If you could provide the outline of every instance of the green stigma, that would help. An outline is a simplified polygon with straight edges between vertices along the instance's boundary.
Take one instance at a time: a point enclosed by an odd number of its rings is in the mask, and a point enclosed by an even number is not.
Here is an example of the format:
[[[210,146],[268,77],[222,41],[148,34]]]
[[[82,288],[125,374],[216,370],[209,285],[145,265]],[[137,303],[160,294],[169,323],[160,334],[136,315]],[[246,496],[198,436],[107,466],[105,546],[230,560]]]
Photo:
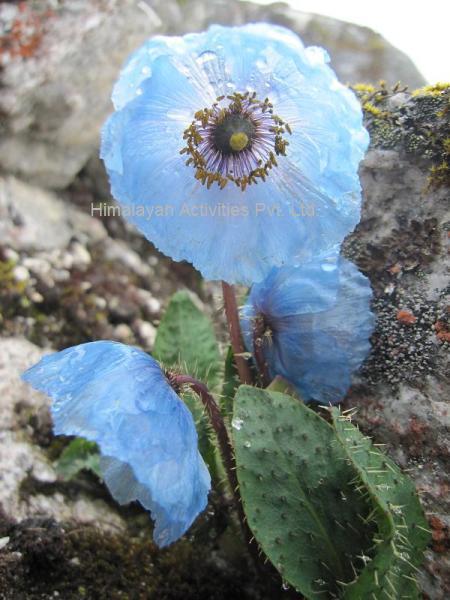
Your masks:
[[[237,132],[232,134],[229,140],[229,144],[232,150],[236,152],[239,152],[246,148],[249,142],[249,138],[246,133],[242,132]]]

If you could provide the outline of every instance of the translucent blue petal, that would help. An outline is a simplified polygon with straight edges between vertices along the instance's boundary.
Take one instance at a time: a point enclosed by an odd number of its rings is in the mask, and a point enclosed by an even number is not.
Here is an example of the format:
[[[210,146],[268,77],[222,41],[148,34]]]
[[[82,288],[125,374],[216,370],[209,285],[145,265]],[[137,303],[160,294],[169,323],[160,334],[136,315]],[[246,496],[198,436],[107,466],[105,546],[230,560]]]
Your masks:
[[[329,56],[320,48],[305,48],[297,36],[284,28],[265,24],[252,24],[241,27],[212,26],[207,32],[186,35],[182,38],[159,36],[150,40],[131,56],[114,89],[113,97],[117,110],[104,127],[101,154],[109,174],[113,196],[130,211],[125,215],[164,253],[176,260],[189,260],[208,278],[248,284],[262,280],[274,266],[302,263],[338,250],[343,239],[359,221],[361,200],[358,166],[368,144],[368,135],[362,124],[362,111],[352,92],[339,83],[327,64]],[[194,178],[194,168],[185,165],[183,133],[199,109],[211,106],[217,96],[234,92],[255,91],[259,98],[269,97],[277,114],[288,122],[292,129],[286,158],[281,156],[266,181],[250,186],[243,192],[232,183],[222,190],[215,185],[209,190]],[[130,214],[132,207],[139,207],[140,214]]]
[[[159,365],[152,357],[140,350],[115,342],[101,341],[79,345],[45,357],[23,374],[23,379],[37,389],[53,398],[52,413],[55,434],[82,436],[98,444],[102,454],[101,465],[105,480],[113,496],[121,503],[137,500],[150,511],[155,522],[154,540],[160,546],[165,546],[180,538],[207,504],[207,495],[210,488],[210,476],[197,447],[197,434],[191,413],[169,385]]]
[[[338,258],[337,267],[332,256],[326,261],[319,261],[298,267],[289,267],[273,270],[264,282],[254,285],[241,315],[241,324],[247,349],[252,352],[253,344],[252,319],[259,314],[264,315],[272,331],[271,339],[263,346],[271,376],[281,375],[292,383],[305,401],[316,401],[324,404],[335,403],[343,399],[351,383],[352,374],[359,368],[370,350],[369,339],[374,327],[374,317],[369,307],[372,295],[369,281],[353,264],[343,258]]]
[[[170,52],[176,52],[176,49],[181,46],[182,52],[185,52],[185,46],[182,39],[177,37],[168,37],[156,36],[146,42],[136,51],[130,56],[127,62],[122,69],[119,80],[115,84],[112,95],[112,99],[115,109],[119,110],[141,93],[140,84],[152,75],[153,65],[155,59]]]
[[[339,272],[338,265],[339,257],[332,255],[323,260],[306,263],[300,268],[287,268],[273,269],[267,278],[259,284],[253,286],[250,296],[250,300],[255,311],[269,315],[276,315],[278,319],[297,315],[314,313],[326,310],[334,305],[339,284]]]

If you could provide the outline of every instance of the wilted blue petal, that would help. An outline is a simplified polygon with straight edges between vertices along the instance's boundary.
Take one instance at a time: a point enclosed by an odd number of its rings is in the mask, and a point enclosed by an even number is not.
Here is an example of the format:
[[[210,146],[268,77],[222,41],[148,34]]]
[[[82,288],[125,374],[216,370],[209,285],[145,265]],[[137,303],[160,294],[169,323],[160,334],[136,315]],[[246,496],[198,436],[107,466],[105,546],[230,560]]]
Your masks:
[[[191,413],[170,386],[158,363],[150,356],[142,351],[116,342],[100,341],[76,346],[45,357],[37,364],[25,372],[22,378],[36,389],[49,395],[53,400],[51,411],[56,434],[81,436],[98,444],[102,454],[101,467],[106,482],[113,496],[122,504],[137,500],[150,511],[155,522],[154,539],[159,546],[166,546],[181,537],[201,511],[205,508],[210,487],[210,476],[197,447],[197,434]]]
[[[358,166],[368,144],[368,135],[363,126],[360,106],[352,92],[338,82],[334,73],[327,64],[329,56],[320,48],[305,48],[298,36],[283,28],[262,23],[239,27],[212,26],[207,32],[186,35],[182,38],[159,36],[150,40],[129,59],[114,89],[113,98],[117,109],[103,128],[101,154],[109,174],[113,196],[129,211],[124,215],[163,252],[176,260],[189,260],[208,278],[249,284],[263,279],[274,266],[303,263],[338,249],[343,239],[359,220],[361,199]],[[183,135],[199,110],[212,107],[217,96],[254,91],[259,99],[269,98],[275,113],[292,127],[285,156],[277,156],[278,166],[271,169],[268,177],[242,189],[232,182],[221,190],[216,183],[209,189],[195,178],[195,168],[185,164],[187,154],[179,154],[186,144]],[[156,207],[167,208],[156,215]]]
[[[265,281],[253,286],[247,302],[242,311],[241,323],[247,350],[253,351],[253,323],[256,316],[263,315],[271,335],[264,342],[263,350],[272,377],[280,375],[292,383],[305,401],[315,401],[325,404],[338,402],[343,399],[351,383],[352,374],[360,367],[370,350],[369,339],[374,327],[374,317],[370,309],[372,293],[368,279],[350,262],[343,258],[336,260],[330,258],[325,261],[318,261],[298,267],[287,267],[273,270]]]

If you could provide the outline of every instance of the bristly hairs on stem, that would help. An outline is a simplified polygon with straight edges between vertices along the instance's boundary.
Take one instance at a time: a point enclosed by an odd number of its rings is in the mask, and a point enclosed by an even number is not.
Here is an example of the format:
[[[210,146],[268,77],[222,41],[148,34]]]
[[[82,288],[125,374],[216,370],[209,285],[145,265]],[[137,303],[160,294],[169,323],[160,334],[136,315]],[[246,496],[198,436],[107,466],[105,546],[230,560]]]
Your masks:
[[[257,548],[256,543],[251,541],[252,534],[247,523],[239,490],[239,485],[236,473],[236,464],[231,442],[228,432],[218,405],[205,384],[188,375],[182,375],[174,373],[169,373],[169,382],[179,390],[183,386],[189,386],[192,390],[201,399],[217,437],[221,454],[232,492],[235,504],[242,530],[252,555],[257,555]]]

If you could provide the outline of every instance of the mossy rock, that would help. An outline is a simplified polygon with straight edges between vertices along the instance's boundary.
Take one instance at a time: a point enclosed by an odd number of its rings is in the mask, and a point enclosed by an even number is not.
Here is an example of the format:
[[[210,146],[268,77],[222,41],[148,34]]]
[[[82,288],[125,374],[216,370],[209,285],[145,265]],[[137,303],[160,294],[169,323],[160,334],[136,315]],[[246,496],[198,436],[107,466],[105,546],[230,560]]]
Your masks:
[[[423,87],[411,93],[399,84],[390,90],[383,81],[378,87],[368,84],[358,84],[351,87],[359,97],[364,113],[364,120],[370,134],[372,147],[386,149],[398,149],[417,158],[429,161],[429,182],[431,189],[450,185],[450,83],[440,83]]]

